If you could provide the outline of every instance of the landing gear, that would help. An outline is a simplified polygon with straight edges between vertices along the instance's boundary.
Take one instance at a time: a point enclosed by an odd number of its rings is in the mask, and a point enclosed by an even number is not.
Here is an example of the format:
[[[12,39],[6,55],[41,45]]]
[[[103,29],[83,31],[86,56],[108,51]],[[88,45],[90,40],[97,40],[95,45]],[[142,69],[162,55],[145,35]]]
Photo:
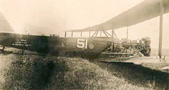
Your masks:
[[[2,50],[1,48],[0,50],[3,54],[5,52],[4,48],[5,50],[5,46],[2,46]]]
[[[4,52],[5,46],[2,46],[2,52]]]

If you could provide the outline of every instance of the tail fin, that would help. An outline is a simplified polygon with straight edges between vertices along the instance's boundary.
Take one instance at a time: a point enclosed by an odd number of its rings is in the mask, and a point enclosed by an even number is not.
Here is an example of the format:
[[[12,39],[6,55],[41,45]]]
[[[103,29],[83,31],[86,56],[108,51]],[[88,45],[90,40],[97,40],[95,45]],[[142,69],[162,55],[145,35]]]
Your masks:
[[[4,15],[0,12],[0,32],[10,33],[15,32],[12,28],[7,20]]]

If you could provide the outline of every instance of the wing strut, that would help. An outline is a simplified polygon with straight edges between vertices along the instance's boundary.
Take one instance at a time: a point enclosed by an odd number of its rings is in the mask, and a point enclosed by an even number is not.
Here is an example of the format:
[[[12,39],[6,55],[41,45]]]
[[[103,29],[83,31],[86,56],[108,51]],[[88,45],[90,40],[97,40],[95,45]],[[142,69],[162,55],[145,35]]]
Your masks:
[[[163,17],[164,9],[163,4],[163,0],[160,0],[160,17],[159,30],[159,48],[158,53],[160,60],[162,56],[162,38],[163,24]]]

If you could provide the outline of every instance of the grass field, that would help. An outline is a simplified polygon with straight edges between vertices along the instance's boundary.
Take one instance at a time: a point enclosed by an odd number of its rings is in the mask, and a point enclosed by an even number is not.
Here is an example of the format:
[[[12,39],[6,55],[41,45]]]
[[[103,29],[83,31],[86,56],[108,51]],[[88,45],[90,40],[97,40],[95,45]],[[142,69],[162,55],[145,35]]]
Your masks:
[[[39,90],[43,89],[48,90],[61,90],[65,89],[68,90],[72,89],[99,90],[155,90],[164,90],[166,89],[168,84],[167,77],[168,74],[164,73],[144,67],[138,66],[133,64],[113,63],[108,63],[110,64],[105,63],[91,62],[86,59],[78,58],[59,57],[51,56],[44,56],[34,52],[26,51],[26,55],[23,55],[19,54],[20,50],[16,49],[8,48],[9,52],[4,53],[5,54],[0,54],[0,89],[5,90],[29,90],[27,89]],[[154,64],[147,64],[144,66],[153,67],[154,69],[161,66],[161,64],[154,65]],[[157,55],[153,50],[152,56],[153,55]],[[166,56],[168,51],[165,52]]]
[[[100,67],[100,66],[90,62],[87,60],[79,58],[72,58],[60,57],[48,56],[28,55],[9,54],[3,55],[1,53],[0,58],[0,62],[1,66],[0,71],[1,71],[0,78],[4,79],[0,79],[1,89],[9,90],[13,90],[34,89],[34,90],[39,89],[56,90],[71,89],[75,89],[96,90],[153,90],[153,84],[150,83],[150,85],[146,87],[144,86],[130,83],[123,78],[120,78],[115,75],[112,74],[112,70],[111,72],[107,70]],[[116,73],[115,70],[114,73]]]

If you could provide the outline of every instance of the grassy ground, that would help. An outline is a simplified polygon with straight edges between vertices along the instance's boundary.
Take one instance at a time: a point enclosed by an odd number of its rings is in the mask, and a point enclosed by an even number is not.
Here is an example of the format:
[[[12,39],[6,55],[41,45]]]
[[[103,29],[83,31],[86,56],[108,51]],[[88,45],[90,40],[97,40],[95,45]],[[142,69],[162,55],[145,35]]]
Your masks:
[[[167,89],[169,85],[169,73],[163,72],[156,70],[151,69],[140,65],[136,65],[132,63],[126,63],[116,62],[108,63],[104,62],[106,63],[98,63],[99,66],[105,69],[107,69],[107,71],[110,71],[112,75],[113,75],[119,78],[126,79],[124,80],[131,84],[135,85],[140,86],[140,85],[144,87],[152,87],[153,89],[160,90],[167,90]]]
[[[13,90],[34,89],[48,89],[52,90],[73,89],[97,90],[152,90],[153,88],[153,84],[146,87],[141,85],[136,85],[132,84],[123,78],[120,78],[115,75],[112,74],[112,70],[111,72],[107,70],[100,67],[100,66],[90,62],[87,60],[79,58],[71,58],[61,57],[47,56],[27,55],[15,55],[11,54],[7,55],[2,55],[1,53],[0,58],[0,62],[4,64],[3,65],[0,70],[1,72],[0,77],[4,78],[2,81],[0,78],[1,89],[9,90]]]
[[[169,66],[169,63],[142,63],[142,66],[153,69],[154,70],[158,70],[162,71],[169,72],[169,71],[161,70],[163,67],[168,66]]]

